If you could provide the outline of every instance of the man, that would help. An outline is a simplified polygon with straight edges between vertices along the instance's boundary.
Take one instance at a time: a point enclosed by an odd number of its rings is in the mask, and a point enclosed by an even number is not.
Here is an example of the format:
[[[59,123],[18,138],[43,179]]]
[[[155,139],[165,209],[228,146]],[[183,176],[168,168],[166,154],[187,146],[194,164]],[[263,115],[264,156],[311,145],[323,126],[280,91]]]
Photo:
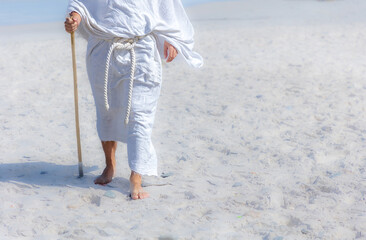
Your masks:
[[[131,198],[135,200],[145,198],[149,196],[141,187],[142,175],[157,175],[157,160],[155,150],[151,142],[151,133],[161,86],[161,54],[169,62],[173,61],[178,55],[193,67],[202,67],[202,57],[192,50],[194,43],[193,39],[194,31],[181,3],[179,0],[70,0],[68,8],[70,15],[65,22],[65,30],[70,33],[80,28],[80,32],[88,41],[86,62],[88,75],[91,85],[97,112],[97,128],[106,159],[106,167],[101,175],[95,180],[95,184],[105,185],[112,181],[116,164],[115,154],[118,141],[127,143],[127,149],[129,165],[131,169],[130,184]]]

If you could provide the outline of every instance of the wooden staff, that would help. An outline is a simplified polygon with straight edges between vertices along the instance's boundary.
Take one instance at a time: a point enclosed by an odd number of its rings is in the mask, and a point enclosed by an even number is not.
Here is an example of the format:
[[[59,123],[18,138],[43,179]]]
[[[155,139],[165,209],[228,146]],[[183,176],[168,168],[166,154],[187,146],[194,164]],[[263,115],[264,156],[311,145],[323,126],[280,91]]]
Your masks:
[[[74,92],[75,112],[76,132],[77,140],[78,156],[79,178],[83,177],[83,172],[82,155],[81,150],[80,131],[79,120],[78,101],[78,97],[77,78],[76,59],[75,48],[75,41],[74,32],[72,32],[71,35],[72,58],[73,66],[73,70],[74,88]]]

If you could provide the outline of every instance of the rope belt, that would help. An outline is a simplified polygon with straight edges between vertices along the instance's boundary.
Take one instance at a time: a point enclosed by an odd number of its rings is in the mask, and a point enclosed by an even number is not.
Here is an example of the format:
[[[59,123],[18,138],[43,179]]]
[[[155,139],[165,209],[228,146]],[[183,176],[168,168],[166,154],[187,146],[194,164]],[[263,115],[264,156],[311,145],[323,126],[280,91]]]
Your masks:
[[[108,112],[109,108],[109,84],[108,80],[109,76],[109,71],[111,55],[115,49],[121,50],[122,49],[129,50],[130,52],[131,64],[131,70],[129,82],[128,103],[126,112],[126,116],[124,122],[126,126],[129,122],[129,118],[131,109],[132,101],[132,97],[134,77],[136,68],[136,62],[135,49],[134,49],[137,42],[141,39],[145,37],[146,36],[140,36],[133,38],[129,39],[121,38],[115,38],[112,44],[109,49],[106,61],[105,73],[104,84],[104,97],[105,107]]]

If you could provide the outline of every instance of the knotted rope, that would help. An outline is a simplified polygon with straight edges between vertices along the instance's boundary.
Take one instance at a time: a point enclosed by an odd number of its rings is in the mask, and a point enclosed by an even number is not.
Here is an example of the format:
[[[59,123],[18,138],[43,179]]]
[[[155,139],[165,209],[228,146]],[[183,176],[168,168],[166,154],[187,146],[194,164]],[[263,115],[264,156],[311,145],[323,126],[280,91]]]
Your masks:
[[[115,40],[110,47],[108,53],[106,61],[105,73],[104,84],[104,97],[105,107],[108,112],[109,108],[109,71],[111,55],[115,49],[121,50],[123,49],[128,50],[130,51],[131,65],[131,70],[129,82],[128,103],[126,113],[125,121],[124,122],[126,126],[129,122],[129,118],[131,109],[132,101],[132,97],[134,77],[136,68],[136,62],[135,49],[134,49],[137,41],[143,38],[144,36],[140,37],[136,37],[131,39],[126,39],[118,38],[116,42]]]

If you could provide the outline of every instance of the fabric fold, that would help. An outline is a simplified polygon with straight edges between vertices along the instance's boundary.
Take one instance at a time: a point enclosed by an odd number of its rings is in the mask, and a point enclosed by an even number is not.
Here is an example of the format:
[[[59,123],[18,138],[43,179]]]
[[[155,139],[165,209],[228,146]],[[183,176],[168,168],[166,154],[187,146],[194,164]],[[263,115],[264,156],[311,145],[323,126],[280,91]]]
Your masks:
[[[75,11],[79,13],[82,17],[82,22],[80,32],[83,37],[88,39],[90,35],[106,40],[111,40],[117,37],[130,38],[152,34],[156,38],[157,46],[159,50],[160,57],[164,58],[164,42],[166,41],[173,45],[178,51],[178,58],[183,58],[190,66],[198,68],[203,65],[203,60],[201,56],[193,50],[194,46],[194,31],[191,23],[180,0],[142,0],[138,1],[128,0],[115,1],[101,0],[69,0],[68,13]],[[106,6],[102,8],[99,6]]]

